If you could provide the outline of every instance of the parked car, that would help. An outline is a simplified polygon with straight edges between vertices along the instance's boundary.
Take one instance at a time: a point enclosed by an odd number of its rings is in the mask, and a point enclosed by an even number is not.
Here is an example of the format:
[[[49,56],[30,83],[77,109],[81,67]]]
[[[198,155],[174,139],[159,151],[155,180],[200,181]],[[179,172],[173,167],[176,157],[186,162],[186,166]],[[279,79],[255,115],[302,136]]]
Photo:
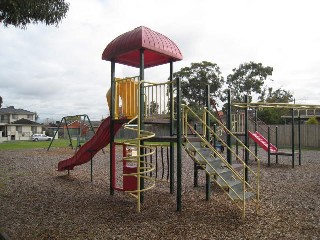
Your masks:
[[[51,141],[52,139],[52,137],[50,137],[44,134],[33,134],[32,137],[32,141]]]

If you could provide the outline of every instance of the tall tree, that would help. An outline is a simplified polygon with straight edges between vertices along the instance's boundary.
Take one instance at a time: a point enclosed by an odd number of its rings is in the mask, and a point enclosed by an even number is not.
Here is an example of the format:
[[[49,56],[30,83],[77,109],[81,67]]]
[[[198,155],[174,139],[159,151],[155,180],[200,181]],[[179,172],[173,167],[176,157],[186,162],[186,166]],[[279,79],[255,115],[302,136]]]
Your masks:
[[[199,63],[191,63],[191,66],[182,68],[180,71],[174,73],[174,77],[178,77],[181,79],[181,83],[182,101],[185,103],[198,108],[204,106],[205,101],[205,97],[206,86],[209,85],[212,98],[213,97],[219,97],[221,94],[221,88],[224,82],[224,79],[221,75],[220,69],[217,64],[206,61],[203,61]]]
[[[0,23],[2,22],[6,27],[10,25],[20,28],[24,29],[28,24],[32,23],[36,24],[40,22],[49,25],[58,25],[66,15],[69,9],[69,3],[67,3],[63,0],[0,0]]]
[[[263,102],[274,103],[288,103],[293,101],[294,100],[293,95],[290,91],[285,90],[281,88],[279,88],[275,90],[271,87],[267,88],[266,90],[266,88],[262,90],[261,94],[259,97],[259,101]]]
[[[266,87],[262,92],[261,97],[260,95],[259,99],[261,102],[274,103],[288,103],[293,101],[294,99],[292,93],[289,91],[279,88],[275,90],[271,87],[270,86],[267,90]],[[290,110],[285,108],[264,108],[259,110],[258,111],[258,115],[261,120],[268,124],[281,124],[285,122],[285,120],[281,117],[284,116],[290,116]]]
[[[233,73],[228,75],[226,83],[227,83],[229,89],[231,89],[232,97],[233,101],[240,102],[244,102],[244,95],[252,96],[252,94],[261,94],[262,92],[264,83],[267,77],[272,75],[273,68],[269,66],[265,67],[260,63],[251,62],[248,63],[240,64],[239,67],[232,70]]]
[[[1,96],[0,97],[0,109],[2,106],[3,100]]]

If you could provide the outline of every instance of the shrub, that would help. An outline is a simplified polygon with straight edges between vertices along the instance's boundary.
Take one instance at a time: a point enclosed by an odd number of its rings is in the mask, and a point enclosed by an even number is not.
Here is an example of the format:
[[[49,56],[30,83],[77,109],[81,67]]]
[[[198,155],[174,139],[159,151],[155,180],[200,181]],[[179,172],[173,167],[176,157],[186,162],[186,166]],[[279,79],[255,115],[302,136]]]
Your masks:
[[[306,124],[318,124],[319,123],[316,117],[313,117],[309,118],[306,122]]]

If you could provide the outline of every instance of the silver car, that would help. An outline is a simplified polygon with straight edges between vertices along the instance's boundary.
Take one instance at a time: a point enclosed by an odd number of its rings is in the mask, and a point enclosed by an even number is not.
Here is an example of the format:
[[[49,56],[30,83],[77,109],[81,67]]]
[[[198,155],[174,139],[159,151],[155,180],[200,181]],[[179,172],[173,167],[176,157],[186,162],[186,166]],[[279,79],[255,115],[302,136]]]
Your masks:
[[[32,141],[51,141],[52,139],[52,137],[50,137],[44,134],[36,134],[32,135]]]

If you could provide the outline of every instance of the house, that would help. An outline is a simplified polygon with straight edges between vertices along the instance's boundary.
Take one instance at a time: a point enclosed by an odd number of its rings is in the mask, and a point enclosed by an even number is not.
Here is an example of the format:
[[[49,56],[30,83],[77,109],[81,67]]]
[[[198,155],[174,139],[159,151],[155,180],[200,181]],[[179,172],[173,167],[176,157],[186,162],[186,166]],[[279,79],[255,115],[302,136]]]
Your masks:
[[[36,117],[36,113],[21,109],[17,109],[12,106],[5,108],[0,108],[0,142],[6,141],[17,140],[30,140],[32,135],[36,133],[42,133],[42,125],[36,122],[35,123]]]

